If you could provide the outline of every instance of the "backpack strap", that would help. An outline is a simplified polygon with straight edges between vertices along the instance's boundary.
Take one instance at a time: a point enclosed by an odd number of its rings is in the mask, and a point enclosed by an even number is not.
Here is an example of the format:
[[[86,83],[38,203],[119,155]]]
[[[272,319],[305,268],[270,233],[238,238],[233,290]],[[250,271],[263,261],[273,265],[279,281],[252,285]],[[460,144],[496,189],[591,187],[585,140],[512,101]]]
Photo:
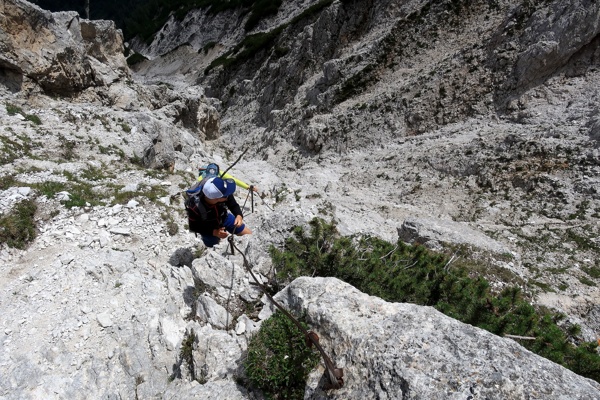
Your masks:
[[[189,197],[193,195],[196,195],[201,193],[203,186],[209,178],[205,178],[200,181],[197,181],[193,186],[186,190],[185,189],[185,194]]]

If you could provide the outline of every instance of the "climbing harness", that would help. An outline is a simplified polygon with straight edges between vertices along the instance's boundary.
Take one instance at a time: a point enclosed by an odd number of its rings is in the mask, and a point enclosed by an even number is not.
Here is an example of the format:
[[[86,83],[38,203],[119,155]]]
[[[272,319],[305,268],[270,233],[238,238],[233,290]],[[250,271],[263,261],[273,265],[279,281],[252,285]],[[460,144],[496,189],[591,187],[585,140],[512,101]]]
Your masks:
[[[305,330],[299,321],[295,318],[269,294],[263,284],[259,282],[253,272],[250,264],[246,256],[234,243],[234,235],[229,235],[228,240],[233,254],[235,248],[242,256],[244,266],[252,277],[255,283],[263,292],[272,303],[285,315],[290,319],[305,336],[306,340],[308,346],[314,345],[321,355],[325,364],[329,383],[322,389],[340,389],[343,385],[343,368],[337,368],[320,344],[318,335],[314,332]]]

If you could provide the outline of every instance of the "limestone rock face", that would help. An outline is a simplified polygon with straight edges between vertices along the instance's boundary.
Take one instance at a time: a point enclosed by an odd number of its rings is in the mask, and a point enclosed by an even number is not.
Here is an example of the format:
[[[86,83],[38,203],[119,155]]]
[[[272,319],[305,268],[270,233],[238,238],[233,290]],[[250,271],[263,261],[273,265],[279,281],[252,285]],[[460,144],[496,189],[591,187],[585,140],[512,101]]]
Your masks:
[[[600,399],[600,387],[598,383],[578,376],[563,368],[526,350],[512,340],[500,338],[485,331],[447,317],[432,308],[400,303],[388,303],[378,298],[363,294],[348,284],[333,278],[299,278],[274,297],[298,312],[307,311],[309,325],[314,324],[322,346],[327,349],[336,367],[344,369],[344,385],[341,389],[325,392],[315,387],[323,372],[323,367],[312,374],[307,397],[313,399],[425,399],[445,398],[449,399],[470,398],[511,399]]]
[[[508,249],[498,242],[471,228],[465,224],[449,221],[430,219],[409,218],[403,222],[401,227],[398,230],[398,236],[402,241],[413,244],[423,244],[430,248],[439,249],[442,243],[462,244],[471,245],[475,247],[498,253],[508,253]]]
[[[529,84],[552,73],[567,62],[569,58],[592,42],[595,37],[600,33],[600,6],[597,2],[583,1],[572,1],[568,2],[554,2],[545,10],[536,10],[527,22],[530,28],[525,30],[520,39],[522,50],[518,55],[515,72],[515,76],[519,84],[524,85]]]
[[[261,396],[245,386],[243,365],[249,340],[269,314],[238,253],[231,255],[226,241],[209,250],[188,229],[180,192],[196,180],[197,166],[213,161],[228,167],[246,147],[250,149],[229,172],[260,189],[253,207],[244,191],[235,192],[253,234],[234,239],[248,257],[259,280],[267,284],[276,272],[268,248],[280,245],[315,216],[334,222],[342,234],[374,235],[391,241],[426,242],[433,247],[451,243],[502,254],[492,266],[516,272],[534,301],[565,313],[565,327],[583,326],[573,341],[595,341],[600,330],[600,257],[600,121],[597,108],[600,97],[600,39],[594,39],[598,10],[595,2],[445,1],[284,1],[278,14],[263,20],[253,32],[242,32],[246,16],[235,12],[218,15],[195,9],[181,22],[172,19],[146,50],[151,57],[129,78],[121,53],[122,39],[109,22],[83,21],[72,13],[48,13],[22,0],[0,1],[0,213],[3,218],[25,199],[36,202],[36,239],[21,251],[0,243],[0,399],[115,398],[255,399]],[[345,369],[345,385],[340,391],[322,392],[322,365],[311,375],[306,399],[448,399],[600,399],[599,385],[529,353],[514,342],[449,319],[430,308],[383,302],[336,280],[302,278],[277,296],[293,310],[306,312],[310,324],[337,365]],[[276,32],[269,45],[243,59],[205,71],[212,61],[234,48],[247,34]]]
[[[65,12],[51,13],[23,0],[5,0],[0,6],[0,47],[2,51],[0,55],[0,78],[9,86],[18,90],[29,80],[48,93],[68,94],[91,87],[107,85],[117,80],[129,77],[129,71],[123,55],[123,40],[121,32],[116,29],[113,21],[94,21],[80,20],[76,12]]]
[[[225,14],[239,22],[236,26],[205,9],[191,11],[183,21],[170,20],[150,44],[139,47],[152,57],[137,70],[141,79],[169,81],[175,79],[202,86],[205,94],[218,100],[213,103],[220,117],[218,145],[234,151],[249,147],[254,156],[290,172],[274,183],[286,182],[287,190],[271,189],[278,199],[297,193],[298,202],[287,209],[305,211],[307,205],[335,218],[344,233],[372,233],[396,241],[398,230],[409,242],[476,244],[512,260],[500,264],[533,281],[540,270],[546,283],[571,299],[560,311],[598,326],[598,284],[581,284],[596,275],[599,245],[600,129],[597,104],[600,98],[600,5],[590,0],[524,2],[516,0],[455,2],[418,0],[346,1],[283,1],[278,13],[263,20],[253,31],[242,32],[246,16]],[[314,170],[327,170],[307,182],[307,177]],[[597,340],[595,335],[585,334],[586,340]],[[567,271],[556,274],[558,264]]]
[[[223,132],[242,139],[253,133],[260,140],[283,140],[314,155],[330,150],[343,152],[395,138],[418,134],[474,116],[522,108],[518,100],[523,91],[541,83],[564,68],[572,68],[574,57],[583,52],[595,53],[598,43],[600,5],[588,0],[538,2],[534,4],[511,0],[493,2],[478,1],[461,4],[449,1],[431,3],[426,0],[361,2],[336,1],[329,3],[306,1],[283,1],[278,14],[267,18],[253,31],[243,32],[245,16],[231,13],[215,14],[205,9],[191,11],[183,21],[169,20],[151,44],[134,43],[133,47],[152,58],[139,71],[157,79],[178,74],[205,87],[208,95],[222,100]],[[270,36],[264,45],[250,50],[243,40],[253,34]],[[197,68],[193,70],[176,55],[181,46],[186,46],[187,56]],[[211,65],[219,56],[229,61],[225,66]],[[586,67],[577,69],[579,75]]]
[[[178,47],[186,44],[207,52],[211,51],[214,45],[221,49],[224,43],[232,46],[243,37],[242,20],[241,9],[218,13],[214,13],[195,10],[187,14],[183,20],[180,21],[172,15],[162,28],[159,35],[160,39],[154,40],[150,43],[145,43],[138,38],[134,39],[131,44],[137,51],[150,58],[155,58],[171,51]]]

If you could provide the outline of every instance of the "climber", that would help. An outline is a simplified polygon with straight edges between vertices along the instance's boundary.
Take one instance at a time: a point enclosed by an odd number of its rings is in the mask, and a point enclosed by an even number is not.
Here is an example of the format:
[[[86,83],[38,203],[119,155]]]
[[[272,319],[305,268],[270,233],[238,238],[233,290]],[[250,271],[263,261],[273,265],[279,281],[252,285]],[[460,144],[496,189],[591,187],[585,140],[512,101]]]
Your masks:
[[[233,195],[236,189],[236,184],[233,179],[223,179],[219,177],[212,177],[205,180],[199,193],[190,196],[186,202],[186,209],[188,213],[189,225],[189,229],[194,232],[199,233],[204,244],[208,247],[213,247],[219,243],[221,239],[225,238],[230,234],[235,234],[239,236],[253,233],[243,222],[243,215],[240,207]]]

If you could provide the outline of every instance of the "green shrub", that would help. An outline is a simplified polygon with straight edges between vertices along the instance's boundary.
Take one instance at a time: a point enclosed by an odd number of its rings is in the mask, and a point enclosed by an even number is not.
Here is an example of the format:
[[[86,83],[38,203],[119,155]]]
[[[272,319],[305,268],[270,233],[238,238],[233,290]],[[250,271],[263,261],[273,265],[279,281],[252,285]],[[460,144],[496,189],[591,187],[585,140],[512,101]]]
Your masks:
[[[248,355],[244,365],[248,378],[254,387],[261,390],[268,399],[303,399],[306,382],[309,373],[316,367],[319,360],[319,354],[308,348],[303,332],[286,316],[278,311],[268,319],[263,322],[259,331],[252,338],[248,347]],[[300,322],[305,326],[305,322]]]
[[[27,120],[32,122],[37,125],[41,125],[42,123],[41,119],[37,116],[32,114],[27,114],[19,107],[13,104],[7,103],[5,105],[8,115],[13,115],[20,114]]]
[[[19,107],[13,104],[8,103],[5,105],[7,113],[10,115],[10,116],[18,114],[23,114],[23,110]]]
[[[37,208],[36,203],[32,200],[28,199],[17,203],[13,210],[4,216],[0,216],[0,243],[5,243],[10,247],[24,249],[28,243],[35,239],[36,235],[36,227],[34,218]]]
[[[44,195],[48,198],[52,198],[58,193],[67,189],[66,183],[50,181],[46,181],[41,183],[34,186]]]
[[[91,166],[89,166],[81,172],[81,177],[86,180],[91,181],[99,181],[107,178],[108,177],[104,174],[104,170],[102,168]]]
[[[1,177],[0,178],[0,190],[6,190],[9,188],[17,185],[17,182],[14,176],[10,175],[6,175]]]
[[[41,125],[42,123],[41,119],[37,116],[32,114],[27,114],[26,116],[25,114],[25,119],[29,121],[34,123],[36,125]]]
[[[593,267],[582,267],[582,270],[587,273],[590,277],[598,279],[599,277],[600,279],[600,268],[595,266],[591,266]]]
[[[86,206],[86,203],[91,203],[86,199],[90,199],[92,196],[88,193],[90,192],[87,188],[79,187],[75,190],[71,189],[69,192],[70,195],[68,200],[63,201],[62,204],[67,208],[78,207],[82,207]]]
[[[204,54],[206,54],[218,44],[217,42],[213,41],[209,41],[209,42],[205,44],[201,50],[198,52],[204,52]]]
[[[123,131],[127,133],[130,133],[131,131],[131,127],[126,123],[124,122],[120,124]]]
[[[65,137],[61,136],[59,138],[60,141],[61,155],[65,160],[70,161],[74,158],[76,154],[75,152],[76,142],[68,140]]]
[[[188,371],[193,380],[195,380],[195,373],[193,353],[194,347],[195,338],[195,334],[193,330],[189,331],[191,332],[187,332],[185,337],[181,344],[180,353],[180,360],[186,364],[188,368]]]
[[[48,198],[54,198],[57,193],[64,191],[68,192],[70,196],[68,200],[62,202],[63,205],[68,208],[77,207],[83,207],[88,203],[92,205],[96,205],[100,204],[100,199],[103,197],[94,193],[91,186],[85,183],[77,182],[79,181],[65,183],[59,182],[47,181],[43,183],[31,185]]]
[[[30,157],[32,148],[31,143],[23,138],[19,138],[19,140],[13,140],[7,137],[2,136],[0,139],[0,165],[7,164],[13,161],[18,158],[26,157]]]
[[[451,263],[446,255],[433,252],[422,246],[411,246],[399,241],[395,245],[370,236],[341,237],[334,225],[316,218],[310,222],[310,234],[300,227],[294,228],[292,237],[287,239],[283,250],[272,247],[270,252],[279,277],[285,283],[299,276],[332,276],[344,280],[364,292],[392,302],[407,302],[434,307],[449,316],[499,335],[506,334],[535,337],[535,341],[521,343],[527,348],[582,375],[600,382],[600,357],[595,351],[597,344],[591,343],[577,347],[571,344],[569,334],[561,330],[557,324],[562,316],[543,310],[537,310],[525,299],[517,286],[507,287],[499,293],[493,292],[485,278],[470,273],[469,262],[459,259]],[[587,360],[585,365],[578,361],[582,356]]]

